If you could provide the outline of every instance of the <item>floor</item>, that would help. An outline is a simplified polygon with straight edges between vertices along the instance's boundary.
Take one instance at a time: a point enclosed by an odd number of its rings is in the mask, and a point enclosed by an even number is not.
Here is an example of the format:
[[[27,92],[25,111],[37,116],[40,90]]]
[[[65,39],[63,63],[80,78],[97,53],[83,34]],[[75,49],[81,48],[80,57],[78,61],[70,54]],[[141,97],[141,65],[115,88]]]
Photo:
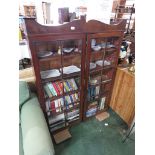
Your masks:
[[[82,122],[74,126],[70,129],[70,132],[72,136],[72,138],[68,140],[56,145],[56,143],[54,146],[56,154],[57,155],[134,155],[135,153],[135,148],[134,135],[131,135],[123,144],[122,142],[125,132],[127,128],[126,124],[123,121],[117,114],[110,109],[108,111],[110,115],[110,117],[104,121],[100,122],[94,117],[84,122]],[[108,126],[105,126],[105,123],[108,123]]]

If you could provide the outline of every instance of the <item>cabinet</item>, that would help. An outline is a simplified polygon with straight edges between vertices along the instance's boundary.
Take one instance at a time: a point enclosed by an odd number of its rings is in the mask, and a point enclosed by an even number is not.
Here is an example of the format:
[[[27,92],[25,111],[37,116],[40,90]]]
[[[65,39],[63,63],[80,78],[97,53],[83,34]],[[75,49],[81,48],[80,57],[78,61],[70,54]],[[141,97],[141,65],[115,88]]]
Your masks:
[[[47,119],[50,131],[54,132],[72,125],[88,118],[86,114],[89,108],[98,105],[99,112],[107,109],[109,101],[116,69],[120,45],[125,29],[125,20],[115,25],[107,25],[98,21],[93,20],[86,23],[85,18],[78,19],[64,25],[56,26],[43,26],[36,22],[35,19],[25,18],[25,29],[29,42],[36,79],[36,84],[39,101]],[[90,87],[94,87],[90,97],[89,96]],[[89,116],[96,115],[98,111],[89,114]],[[91,81],[98,81],[90,86]],[[101,101],[103,102],[102,109],[99,105]],[[100,90],[95,90],[97,86]],[[98,93],[93,93],[93,91],[98,91]],[[88,105],[91,101],[92,105]],[[96,105],[93,102],[97,101]],[[93,65],[99,63],[94,67]],[[102,67],[102,61],[104,62]]]
[[[135,112],[135,78],[133,74],[128,71],[128,69],[118,68],[117,71],[114,87],[110,104],[110,106],[125,122],[130,126],[133,120]]]

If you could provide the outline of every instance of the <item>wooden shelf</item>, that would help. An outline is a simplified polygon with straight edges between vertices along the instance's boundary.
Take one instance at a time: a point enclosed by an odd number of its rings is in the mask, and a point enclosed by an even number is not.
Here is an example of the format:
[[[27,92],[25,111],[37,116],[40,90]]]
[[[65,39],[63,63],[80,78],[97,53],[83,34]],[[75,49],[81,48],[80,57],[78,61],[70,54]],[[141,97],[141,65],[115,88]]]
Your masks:
[[[103,84],[108,83],[112,81],[112,79],[108,79],[106,80],[105,80],[101,82],[94,84],[89,84],[89,88],[93,87],[96,86],[94,87],[99,86]]]
[[[60,76],[56,77],[49,78],[45,79],[42,79],[42,83],[44,84],[48,82],[51,82],[62,81],[66,79],[70,79],[76,77],[80,77],[81,76],[81,72],[76,72],[74,73],[68,74],[64,74]]]
[[[50,99],[50,101],[53,101],[68,95],[74,94],[80,92],[80,89],[75,90],[67,92],[63,92],[65,93],[57,96],[53,96],[52,98],[47,97],[46,99]]]
[[[93,69],[90,70],[90,74],[92,74],[103,70],[110,69],[116,66],[112,65],[109,65],[102,67],[98,65],[96,65],[97,67]]]
[[[59,61],[61,57],[61,55],[57,54],[56,54],[42,58],[39,58],[40,63],[41,62],[52,61],[54,58],[55,62],[58,58]],[[63,54],[62,54],[63,59],[66,58],[71,59],[76,56],[81,56],[81,53],[79,52],[71,52],[73,53]]]

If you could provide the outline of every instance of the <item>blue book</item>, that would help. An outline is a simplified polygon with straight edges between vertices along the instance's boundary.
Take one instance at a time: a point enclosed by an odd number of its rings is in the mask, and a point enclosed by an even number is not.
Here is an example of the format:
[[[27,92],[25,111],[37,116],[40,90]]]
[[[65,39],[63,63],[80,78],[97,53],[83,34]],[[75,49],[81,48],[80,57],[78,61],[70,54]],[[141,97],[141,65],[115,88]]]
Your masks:
[[[91,94],[90,87],[88,87],[88,101],[90,101]]]
[[[74,102],[72,96],[71,95],[69,96],[72,104],[74,107]]]
[[[66,83],[70,90],[71,92],[73,89],[68,79],[66,82]]]

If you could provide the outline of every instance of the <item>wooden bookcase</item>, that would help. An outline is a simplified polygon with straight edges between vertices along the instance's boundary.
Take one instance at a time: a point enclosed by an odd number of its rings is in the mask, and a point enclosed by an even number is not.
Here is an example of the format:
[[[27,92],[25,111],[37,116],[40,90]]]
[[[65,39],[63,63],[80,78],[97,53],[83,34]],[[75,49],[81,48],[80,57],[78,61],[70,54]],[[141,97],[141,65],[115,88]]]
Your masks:
[[[93,20],[88,22],[87,23],[83,17],[79,20],[75,20],[66,24],[58,26],[44,26],[39,24],[32,18],[25,18],[25,33],[27,34],[27,38],[29,42],[36,79],[36,84],[39,101],[47,119],[49,125],[49,129],[53,132],[63,129],[88,118],[86,115],[87,110],[94,106],[90,102],[88,99],[88,94],[91,78],[98,78],[97,75],[101,76],[100,80],[92,86],[95,87],[102,87],[99,92],[99,94],[94,94],[92,102],[97,100],[97,111],[92,116],[102,111],[107,109],[109,101],[111,96],[111,92],[115,75],[117,63],[121,41],[125,30],[125,20],[115,25],[109,25]],[[110,62],[110,65],[105,66],[97,65],[92,71],[89,66],[90,62],[94,63],[99,60],[106,60]],[[101,97],[107,97],[101,111],[99,108]],[[93,52],[92,45],[97,46],[103,44],[101,49]],[[107,75],[107,79],[103,79],[103,75]],[[50,76],[46,73],[50,70]]]

